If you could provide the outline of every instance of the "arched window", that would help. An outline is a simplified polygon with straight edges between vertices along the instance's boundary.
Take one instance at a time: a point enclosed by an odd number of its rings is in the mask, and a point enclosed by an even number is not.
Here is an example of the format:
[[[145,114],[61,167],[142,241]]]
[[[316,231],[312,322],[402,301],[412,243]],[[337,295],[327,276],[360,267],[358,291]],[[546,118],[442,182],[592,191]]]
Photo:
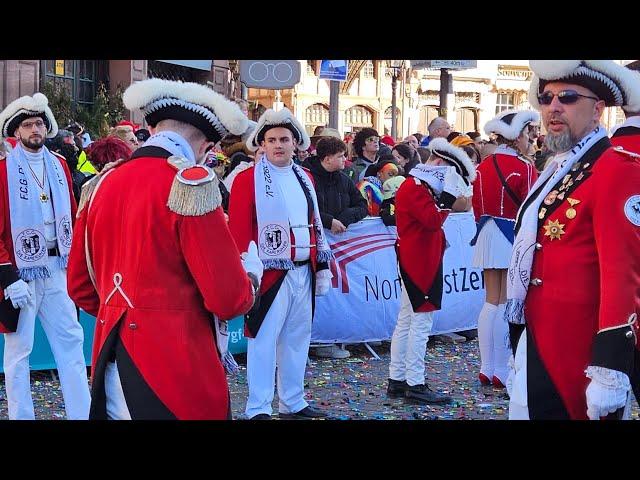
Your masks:
[[[372,110],[362,105],[356,105],[346,110],[344,116],[345,132],[356,131],[366,127],[374,128],[374,115]]]
[[[316,127],[321,126],[326,126],[329,121],[329,110],[327,106],[321,103],[317,103],[308,107],[305,111],[305,128],[307,133],[311,135]]]

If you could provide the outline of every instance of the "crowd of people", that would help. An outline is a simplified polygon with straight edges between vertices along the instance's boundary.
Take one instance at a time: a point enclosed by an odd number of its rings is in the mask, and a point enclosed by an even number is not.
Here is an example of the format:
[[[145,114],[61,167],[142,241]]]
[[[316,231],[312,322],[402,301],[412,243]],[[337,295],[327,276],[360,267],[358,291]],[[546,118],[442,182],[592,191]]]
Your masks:
[[[631,390],[640,395],[640,356],[637,339],[640,292],[640,75],[611,61],[530,61],[534,73],[529,98],[534,110],[505,110],[484,125],[484,132],[455,132],[444,117],[432,119],[425,136],[418,132],[398,141],[369,127],[344,136],[335,128],[319,127],[310,135],[289,109],[266,110],[256,122],[249,121],[246,101],[226,99],[203,85],[155,79],[136,82],[123,93],[125,108],[143,113],[147,129],[126,120],[114,126],[108,136],[93,141],[82,125],[74,122],[60,129],[43,93],[20,97],[0,112],[2,147],[0,154],[0,330],[5,337],[4,369],[10,419],[35,419],[29,379],[29,356],[33,347],[35,318],[40,318],[58,368],[68,419],[231,419],[226,373],[235,364],[228,351],[226,321],[243,314],[247,340],[248,420],[270,419],[276,387],[280,418],[321,419],[329,413],[309,404],[303,391],[315,299],[331,290],[331,252],[326,231],[338,236],[369,215],[397,230],[396,250],[402,291],[401,305],[391,343],[387,396],[419,404],[446,404],[453,399],[431,389],[425,377],[425,354],[435,311],[442,309],[444,253],[448,243],[442,226],[451,212],[473,212],[478,229],[472,241],[474,267],[483,270],[486,297],[476,324],[480,356],[478,383],[508,390],[510,419],[579,419],[628,418]],[[82,351],[83,337],[77,307],[96,317],[90,389]],[[606,106],[622,106],[628,119],[608,137],[599,120]],[[342,345],[316,346],[315,356],[344,359],[351,354]]]

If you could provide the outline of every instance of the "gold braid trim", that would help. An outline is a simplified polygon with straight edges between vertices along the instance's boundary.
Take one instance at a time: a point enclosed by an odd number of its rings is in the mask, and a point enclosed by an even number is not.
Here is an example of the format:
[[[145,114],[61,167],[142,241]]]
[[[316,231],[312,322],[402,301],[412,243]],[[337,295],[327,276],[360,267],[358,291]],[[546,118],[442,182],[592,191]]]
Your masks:
[[[219,188],[219,180],[215,176],[212,181],[196,185],[188,185],[180,182],[176,176],[173,181],[168,200],[167,205],[171,211],[180,215],[187,216],[199,216],[204,215],[218,208],[222,203],[222,197]]]

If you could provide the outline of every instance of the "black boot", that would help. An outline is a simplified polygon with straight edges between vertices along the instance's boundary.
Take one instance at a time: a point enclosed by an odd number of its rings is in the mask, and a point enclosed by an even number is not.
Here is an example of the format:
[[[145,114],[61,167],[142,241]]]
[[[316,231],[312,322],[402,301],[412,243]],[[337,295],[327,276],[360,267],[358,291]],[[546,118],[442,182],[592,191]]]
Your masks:
[[[392,398],[400,398],[405,396],[405,392],[408,387],[407,381],[400,381],[392,379],[388,379],[387,397]]]
[[[410,403],[425,404],[446,404],[451,402],[452,398],[446,395],[440,394],[431,390],[427,384],[420,384],[413,386],[408,386],[405,392],[405,401]]]

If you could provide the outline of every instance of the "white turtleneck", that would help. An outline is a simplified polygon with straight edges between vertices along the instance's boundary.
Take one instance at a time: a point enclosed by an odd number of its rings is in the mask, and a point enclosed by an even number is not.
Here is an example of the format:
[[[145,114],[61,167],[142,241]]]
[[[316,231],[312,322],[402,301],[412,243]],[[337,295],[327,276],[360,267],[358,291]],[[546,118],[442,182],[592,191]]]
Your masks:
[[[37,152],[33,153],[23,149],[28,162],[29,172],[24,172],[29,176],[31,176],[32,184],[35,188],[37,198],[40,205],[43,216],[45,228],[44,234],[48,249],[56,247],[56,241],[55,218],[50,186],[49,184],[50,180],[47,176],[44,186],[44,192],[49,197],[49,201],[45,202],[41,202],[39,197],[42,190],[38,185],[39,182],[42,183],[44,171],[44,151],[42,148]],[[38,183],[33,178],[31,171],[38,178]]]
[[[310,259],[310,231],[308,227],[300,228],[294,227],[297,225],[309,225],[308,210],[307,200],[302,187],[293,170],[293,162],[284,167],[279,167],[269,162],[271,171],[277,179],[277,183],[284,198],[289,220],[295,239],[294,243],[296,255],[293,261],[302,261]],[[308,248],[300,248],[300,246],[305,246]]]

